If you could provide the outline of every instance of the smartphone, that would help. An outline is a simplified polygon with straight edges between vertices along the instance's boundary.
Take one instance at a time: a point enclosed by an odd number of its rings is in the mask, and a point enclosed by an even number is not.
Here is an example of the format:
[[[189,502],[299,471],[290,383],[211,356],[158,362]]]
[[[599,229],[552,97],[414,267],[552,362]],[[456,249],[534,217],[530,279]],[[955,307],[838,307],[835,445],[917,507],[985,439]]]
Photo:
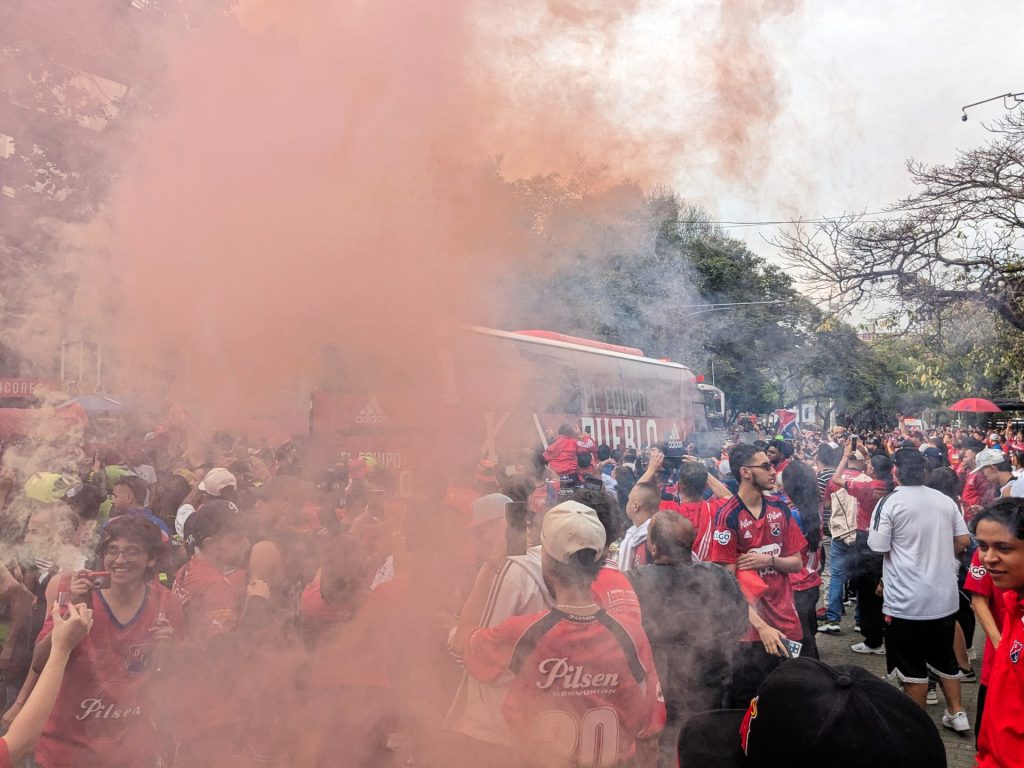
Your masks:
[[[802,648],[802,643],[785,638],[782,639],[790,658],[799,658]]]
[[[87,572],[83,575],[91,582],[92,589],[97,590],[107,589],[111,587],[111,573],[108,571],[95,571],[91,572]]]
[[[852,436],[851,439],[851,450],[856,450],[857,448],[858,437],[856,436]]]
[[[602,491],[604,487],[603,481],[599,478],[589,476],[584,479],[584,487],[588,489]]]
[[[529,521],[533,516],[528,507],[528,503],[514,501],[505,503],[505,516],[507,527],[512,528],[525,529]]]

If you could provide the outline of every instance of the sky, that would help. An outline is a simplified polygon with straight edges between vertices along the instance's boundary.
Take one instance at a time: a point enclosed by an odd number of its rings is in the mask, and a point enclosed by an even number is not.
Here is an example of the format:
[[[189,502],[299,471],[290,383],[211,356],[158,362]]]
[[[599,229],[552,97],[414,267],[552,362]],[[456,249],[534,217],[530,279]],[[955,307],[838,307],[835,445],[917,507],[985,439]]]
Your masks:
[[[1004,0],[982,3],[911,0],[897,2],[762,0],[635,0],[619,3],[621,14],[599,15],[588,0],[547,0],[547,7],[594,13],[589,24],[568,26],[561,35],[545,29],[543,42],[506,62],[526,89],[543,88],[543,80],[560,80],[570,91],[598,82],[596,102],[607,118],[646,147],[664,182],[690,200],[704,204],[722,221],[757,221],[828,216],[850,211],[876,211],[913,190],[904,166],[908,157],[938,163],[952,160],[956,150],[976,146],[986,139],[985,125],[1005,112],[1000,102],[971,109],[966,124],[959,119],[962,105],[1024,88],[1019,69],[1024,2]],[[527,38],[539,28],[536,17],[522,10],[539,4],[526,0],[504,14],[488,14],[495,29]],[[772,235],[773,227],[731,229],[764,256],[773,256],[760,237]],[[718,142],[733,127],[744,131],[735,163],[729,163]],[[723,77],[719,69],[735,64],[738,71]],[[644,170],[625,168],[649,182]]]

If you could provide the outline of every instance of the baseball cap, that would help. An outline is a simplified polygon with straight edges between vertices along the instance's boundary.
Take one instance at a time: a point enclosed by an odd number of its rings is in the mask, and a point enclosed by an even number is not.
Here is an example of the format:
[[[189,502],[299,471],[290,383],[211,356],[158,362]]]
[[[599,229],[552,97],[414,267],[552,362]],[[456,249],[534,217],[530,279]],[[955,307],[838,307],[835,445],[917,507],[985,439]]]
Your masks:
[[[926,467],[926,461],[922,453],[915,447],[900,447],[893,455],[893,463],[898,468]]]
[[[473,527],[495,520],[504,518],[505,504],[514,501],[506,495],[498,493],[484,495],[471,502],[471,516],[468,526]]]
[[[679,738],[680,764],[691,768],[765,768],[785,765],[789,768],[811,768],[826,764],[832,768],[852,768],[867,765],[878,768],[944,768],[947,764],[944,746],[930,717],[899,689],[860,667],[844,665],[833,667],[814,659],[798,658],[785,661],[765,678],[747,710],[719,710],[696,715],[685,724]]]
[[[603,552],[607,541],[606,532],[595,510],[581,503],[569,500],[553,507],[544,515],[541,532],[541,544],[545,552],[561,563],[568,563],[571,556],[584,549],[590,549],[597,553]]]
[[[213,499],[203,504],[201,508],[189,515],[184,524],[184,542],[189,549],[193,549],[205,539],[236,528],[241,524],[240,509],[233,503],[225,500]]]
[[[984,467],[997,465],[1007,460],[1006,456],[1001,450],[990,448],[979,452],[976,456],[975,461],[975,467],[974,472],[980,471]]]
[[[199,484],[198,489],[212,496],[219,497],[227,487],[232,487],[237,488],[237,481],[235,475],[231,473],[228,469],[221,467],[215,467],[210,470]]]

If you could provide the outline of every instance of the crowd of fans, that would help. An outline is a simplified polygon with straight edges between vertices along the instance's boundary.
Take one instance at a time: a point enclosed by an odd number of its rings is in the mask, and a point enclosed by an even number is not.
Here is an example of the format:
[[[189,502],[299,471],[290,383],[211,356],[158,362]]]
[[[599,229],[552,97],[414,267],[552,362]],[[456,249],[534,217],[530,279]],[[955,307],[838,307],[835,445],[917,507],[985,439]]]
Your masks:
[[[0,657],[7,697],[0,765],[16,765],[29,754],[40,768],[169,766],[648,766],[813,765],[942,766],[944,746],[925,708],[944,699],[943,726],[960,734],[976,733],[980,767],[1011,766],[1024,763],[1024,675],[1017,664],[1024,644],[1024,444],[1020,434],[914,429],[772,436],[747,419],[719,456],[699,457],[693,444],[613,451],[566,423],[543,451],[521,453],[505,464],[481,460],[471,484],[424,472],[409,497],[398,492],[396,478],[368,457],[343,455],[326,461],[295,439],[273,449],[220,433],[199,449],[166,430],[45,472],[16,473],[18,445],[8,449],[0,482],[5,565],[0,566],[7,630]],[[818,659],[816,635],[842,633],[841,617],[852,608],[861,638],[851,653],[884,655],[892,684],[853,666],[829,666]],[[986,636],[973,729],[962,702],[961,686],[976,681],[971,648],[977,621]]]

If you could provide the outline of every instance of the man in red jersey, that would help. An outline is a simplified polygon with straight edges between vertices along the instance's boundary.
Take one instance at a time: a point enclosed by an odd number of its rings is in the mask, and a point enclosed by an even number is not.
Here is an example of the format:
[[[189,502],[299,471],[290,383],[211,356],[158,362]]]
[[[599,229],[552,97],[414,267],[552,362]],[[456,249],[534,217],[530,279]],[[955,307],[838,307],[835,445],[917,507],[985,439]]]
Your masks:
[[[715,522],[718,512],[733,495],[725,485],[709,473],[703,462],[685,456],[680,467],[678,484],[680,496],[679,513],[689,521],[695,533],[693,545],[693,554],[699,561],[707,562],[710,555]],[[714,495],[709,499],[703,498],[708,487]]]
[[[493,628],[480,628],[470,637],[465,658],[467,671],[478,680],[493,681],[510,671],[513,677],[502,709],[517,746],[529,763],[541,765],[568,764],[589,767],[621,765],[636,753],[638,742],[655,736],[664,722],[664,708],[657,695],[658,683],[650,647],[638,621],[612,618],[594,600],[590,587],[599,570],[607,533],[594,510],[571,500],[552,509],[544,517],[541,533],[543,579],[556,600],[554,609],[510,619]]]
[[[1000,640],[995,652],[985,704],[984,717],[978,737],[977,768],[1003,768],[1020,765],[1024,750],[1024,658],[1024,573],[1024,499],[1010,497],[998,500],[977,514],[972,522],[981,560],[996,588],[1005,590],[1004,599],[1005,616]]]
[[[232,502],[216,499],[207,502],[187,519],[185,526],[185,544],[195,552],[190,560],[178,570],[173,591],[181,600],[184,613],[183,631],[185,643],[176,672],[178,691],[176,726],[179,734],[178,759],[181,764],[212,767],[231,761],[234,745],[231,738],[224,738],[237,718],[237,706],[232,703],[232,693],[239,684],[239,657],[244,645],[236,631],[252,628],[266,612],[270,588],[261,581],[247,586],[248,574],[243,567],[249,548],[249,540],[238,509]]]
[[[767,587],[749,609],[751,628],[741,640],[734,671],[730,697],[733,706],[742,706],[754,695],[761,682],[789,652],[785,641],[801,641],[804,633],[795,607],[789,574],[800,572],[803,565],[801,553],[806,546],[806,541],[788,507],[775,497],[764,495],[775,489],[775,472],[765,452],[751,445],[741,444],[730,449],[729,460],[732,471],[740,482],[738,494],[728,501],[718,515],[713,535],[711,561],[723,565],[731,572],[754,571]]]

